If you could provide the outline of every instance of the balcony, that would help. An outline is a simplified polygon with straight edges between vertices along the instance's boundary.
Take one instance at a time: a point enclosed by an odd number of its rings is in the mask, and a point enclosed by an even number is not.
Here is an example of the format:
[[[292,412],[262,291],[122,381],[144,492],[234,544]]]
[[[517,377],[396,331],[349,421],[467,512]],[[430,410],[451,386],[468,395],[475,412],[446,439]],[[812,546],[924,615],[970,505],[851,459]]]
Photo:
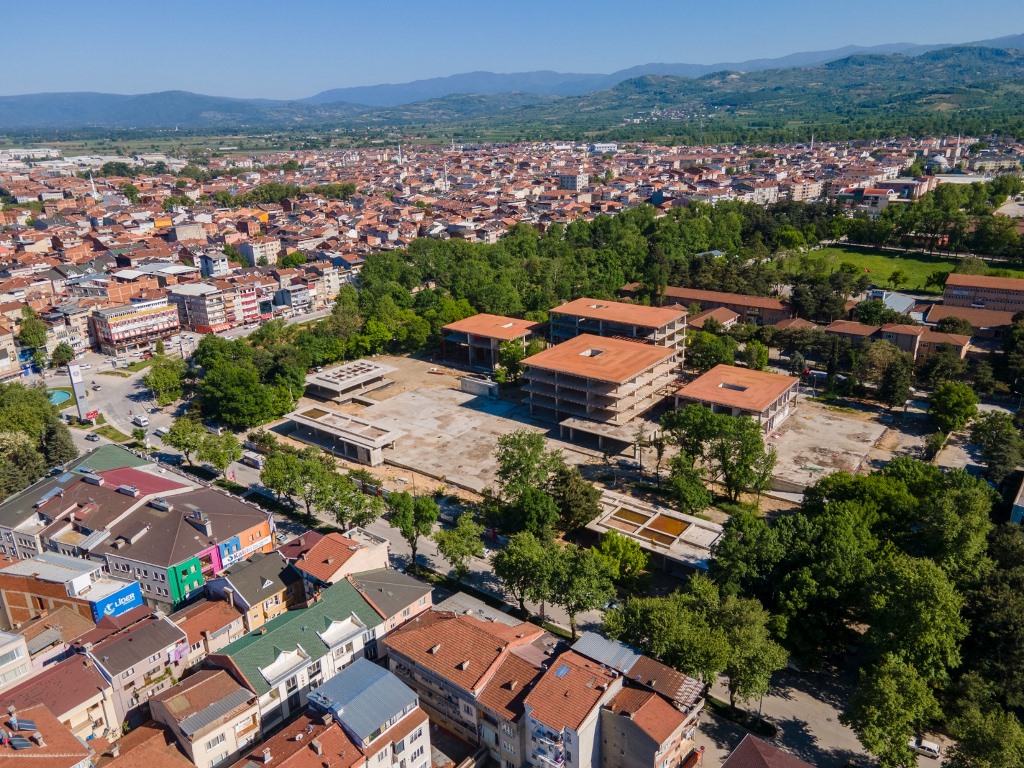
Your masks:
[[[537,763],[555,768],[561,768],[564,764],[564,754],[560,751],[553,751],[549,752],[541,750],[535,750],[531,758],[531,762]]]
[[[549,730],[538,729],[531,734],[533,740],[542,744],[546,744],[561,749],[563,742],[563,740],[561,736]]]

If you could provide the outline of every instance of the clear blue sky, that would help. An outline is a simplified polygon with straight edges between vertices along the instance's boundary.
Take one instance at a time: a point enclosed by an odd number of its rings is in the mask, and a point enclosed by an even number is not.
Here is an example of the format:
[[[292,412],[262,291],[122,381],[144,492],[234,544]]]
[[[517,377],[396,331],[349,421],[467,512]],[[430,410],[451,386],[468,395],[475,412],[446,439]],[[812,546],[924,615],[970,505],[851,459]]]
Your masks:
[[[659,3],[600,0],[263,0],[175,0],[54,0],[31,2],[8,1],[1,14],[4,65],[0,66],[0,94],[87,90],[130,94],[175,89],[224,96],[298,98],[336,87],[404,81],[476,70],[508,72],[548,69],[566,72],[609,72],[648,62],[720,63],[855,45],[968,42],[1024,32],[1024,4],[1019,0],[902,0],[886,3],[841,3],[830,0],[665,0]]]

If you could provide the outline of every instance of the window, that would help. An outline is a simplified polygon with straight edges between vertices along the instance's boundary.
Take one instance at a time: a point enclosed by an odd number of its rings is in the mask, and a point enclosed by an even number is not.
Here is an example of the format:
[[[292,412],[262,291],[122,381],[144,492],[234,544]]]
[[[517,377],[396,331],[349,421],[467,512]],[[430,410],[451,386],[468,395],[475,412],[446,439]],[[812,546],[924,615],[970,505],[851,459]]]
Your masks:
[[[5,685],[21,677],[28,673],[28,669],[26,665],[22,665],[6,672],[0,675],[0,686]]]
[[[516,750],[514,744],[507,740],[502,740],[502,749],[507,752],[511,754],[515,754]]]
[[[319,660],[310,665],[308,672],[308,676],[311,677],[321,674],[322,662]]]
[[[408,607],[404,609],[402,614],[404,618],[408,617],[411,611]]]
[[[126,679],[134,674],[134,666],[126,670],[121,674],[121,679]]]
[[[410,735],[409,740],[410,744],[411,744],[418,740],[422,735],[422,728],[419,728]]]
[[[424,754],[424,748],[422,745],[414,751],[410,757],[410,761],[415,761]]]
[[[510,724],[505,721],[502,725],[502,730],[505,735],[512,736],[514,735],[514,731]]]
[[[297,676],[292,676],[287,680],[286,685],[286,691],[290,693],[295,691],[298,687]]]
[[[12,650],[0,655],[0,666],[5,665],[17,659],[22,657],[22,649],[19,645]]]
[[[225,741],[226,737],[224,733],[220,733],[206,743],[206,749],[211,750]]]
[[[213,758],[210,763],[210,768],[212,768],[227,759],[229,753],[226,749]]]

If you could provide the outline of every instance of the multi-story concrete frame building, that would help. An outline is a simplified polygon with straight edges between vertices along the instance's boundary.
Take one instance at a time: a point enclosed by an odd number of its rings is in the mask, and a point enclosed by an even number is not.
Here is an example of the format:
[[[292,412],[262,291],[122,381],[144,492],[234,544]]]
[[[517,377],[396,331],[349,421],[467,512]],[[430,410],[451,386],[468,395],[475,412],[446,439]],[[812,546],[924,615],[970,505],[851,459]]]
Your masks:
[[[947,278],[943,295],[943,306],[1014,312],[1024,311],[1024,279],[951,273]]]
[[[221,332],[234,326],[236,314],[234,303],[221,289],[216,286],[204,283],[189,283],[173,287],[168,294],[168,301],[176,307],[181,326],[202,334]]]
[[[525,359],[522,363],[525,367],[531,414],[560,421],[567,418],[577,418],[621,426],[652,407],[664,388],[673,381],[679,355],[674,346],[660,346],[584,334]]]
[[[180,325],[178,311],[175,307],[169,305],[165,296],[154,298],[136,298],[128,305],[97,310],[92,316],[93,336],[104,354],[116,354],[147,345],[159,339],[165,339],[176,333]]]
[[[683,351],[684,345],[687,312],[683,309],[650,307],[606,300],[581,298],[551,309],[549,313],[552,343],[557,344],[584,334],[634,340],[639,342]]]

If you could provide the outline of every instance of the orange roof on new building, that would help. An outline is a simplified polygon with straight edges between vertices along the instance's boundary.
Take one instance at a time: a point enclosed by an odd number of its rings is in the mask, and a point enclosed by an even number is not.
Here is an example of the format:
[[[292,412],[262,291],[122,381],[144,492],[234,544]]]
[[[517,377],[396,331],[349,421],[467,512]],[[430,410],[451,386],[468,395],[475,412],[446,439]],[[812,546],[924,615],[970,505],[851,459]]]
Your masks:
[[[522,364],[529,367],[617,384],[625,382],[658,364],[673,359],[676,354],[675,349],[614,338],[583,334],[525,359]]]
[[[474,335],[505,340],[510,340],[523,337],[534,331],[540,325],[532,321],[482,313],[445,325],[442,330],[466,333]]]
[[[509,720],[516,720],[523,712],[523,701],[528,691],[528,687],[543,671],[524,659],[514,654],[509,654],[500,664],[489,681],[476,698],[479,703]]]
[[[532,717],[558,732],[566,728],[577,730],[605,694],[608,688],[616,679],[607,668],[572,651],[567,651],[554,659],[549,668],[525,698],[525,704],[531,708]]]
[[[799,379],[789,376],[720,364],[680,389],[676,393],[679,397],[756,412],[763,411],[791,388],[798,384]]]
[[[669,323],[676,322],[686,316],[686,311],[679,309],[652,307],[613,301],[588,298],[580,298],[551,309],[548,314],[562,314],[650,328],[659,328]]]

